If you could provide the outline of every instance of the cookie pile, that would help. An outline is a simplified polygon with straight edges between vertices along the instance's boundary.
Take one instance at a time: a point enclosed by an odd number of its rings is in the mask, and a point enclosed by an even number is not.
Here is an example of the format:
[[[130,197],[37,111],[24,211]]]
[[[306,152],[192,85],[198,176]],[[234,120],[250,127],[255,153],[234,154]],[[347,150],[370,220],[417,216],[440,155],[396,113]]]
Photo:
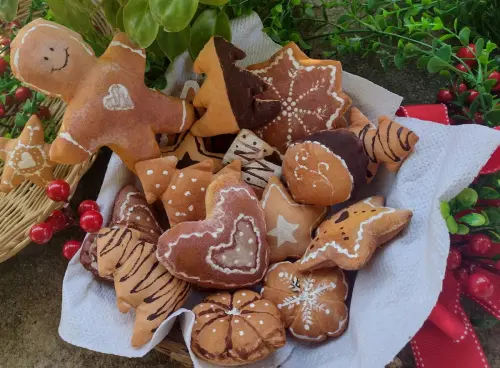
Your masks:
[[[92,273],[115,284],[118,307],[123,313],[135,308],[136,318],[132,346],[140,346],[148,342],[160,324],[185,301],[192,286],[213,293],[193,309],[196,318],[192,333],[191,350],[200,358],[220,365],[241,365],[262,359],[286,344],[286,329],[296,339],[317,343],[342,334],[348,326],[348,297],[350,284],[343,270],[359,270],[368,263],[377,249],[405,230],[412,216],[412,211],[387,207],[382,196],[363,198],[362,194],[381,166],[396,172],[415,147],[419,136],[387,117],[380,117],[377,125],[365,117],[342,90],[342,66],[338,61],[310,59],[292,42],[266,61],[244,69],[235,65],[246,53],[218,36],[209,41],[194,62],[194,71],[206,77],[201,85],[189,80],[180,98],[168,97],[147,89],[142,82],[146,55],[121,33],[117,34],[104,54],[98,60],[79,35],[59,25],[38,19],[21,30],[12,45],[12,68],[17,77],[33,88],[64,99],[68,104],[60,134],[50,149],[50,161],[77,164],[103,145],[110,146],[142,183],[143,194],[131,186],[124,188],[116,200],[112,223],[87,241],[80,260]],[[152,208],[153,204],[168,217],[168,224],[159,225]],[[259,294],[249,289],[261,285]]]

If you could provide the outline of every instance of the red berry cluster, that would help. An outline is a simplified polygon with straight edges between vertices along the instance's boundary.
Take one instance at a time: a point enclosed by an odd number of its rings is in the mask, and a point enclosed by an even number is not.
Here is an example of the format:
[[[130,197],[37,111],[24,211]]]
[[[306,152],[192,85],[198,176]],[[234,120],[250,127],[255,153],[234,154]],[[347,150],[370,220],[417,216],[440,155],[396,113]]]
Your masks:
[[[75,223],[75,218],[69,206],[68,199],[71,191],[69,185],[66,181],[58,179],[51,182],[46,188],[46,195],[52,200],[56,202],[66,202],[61,210],[56,210],[42,223],[33,225],[30,230],[30,239],[35,243],[40,244],[44,244],[50,241],[54,233],[62,230]],[[78,207],[79,221],[79,226],[86,232],[92,233],[99,231],[103,223],[103,218],[99,210],[98,204],[92,200],[83,200]],[[63,245],[63,254],[68,260],[72,258],[81,247],[81,242],[74,240],[70,240]]]
[[[484,269],[494,273],[500,271],[500,262],[486,257],[492,246],[492,241],[486,234],[476,234],[471,236],[458,236],[460,239],[455,238],[455,244],[462,244],[457,246],[453,245],[453,238],[452,241],[452,247],[449,254],[447,262],[447,269],[454,271],[457,278],[462,285],[466,287],[469,293],[473,296],[479,299],[486,299],[492,296],[494,290],[494,286]]]

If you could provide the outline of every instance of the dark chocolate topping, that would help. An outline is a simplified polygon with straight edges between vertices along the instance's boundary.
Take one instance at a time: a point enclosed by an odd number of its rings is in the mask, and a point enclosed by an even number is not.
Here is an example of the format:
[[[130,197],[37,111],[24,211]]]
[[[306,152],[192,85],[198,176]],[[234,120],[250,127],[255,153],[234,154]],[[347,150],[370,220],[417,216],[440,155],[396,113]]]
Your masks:
[[[315,141],[320,143],[327,147],[334,153],[342,158],[345,162],[354,180],[354,186],[352,196],[366,184],[366,175],[368,163],[368,157],[364,149],[362,141],[353,133],[345,129],[335,129],[337,130],[321,131],[313,134],[305,138],[306,141]]]
[[[220,63],[224,78],[227,93],[232,110],[240,129],[253,129],[274,119],[279,113],[281,109],[281,102],[278,100],[271,100],[259,99],[258,95],[268,89],[269,87],[260,77],[246,70],[236,66],[235,62],[244,58],[247,55],[241,50],[221,37],[214,37],[214,44]]]

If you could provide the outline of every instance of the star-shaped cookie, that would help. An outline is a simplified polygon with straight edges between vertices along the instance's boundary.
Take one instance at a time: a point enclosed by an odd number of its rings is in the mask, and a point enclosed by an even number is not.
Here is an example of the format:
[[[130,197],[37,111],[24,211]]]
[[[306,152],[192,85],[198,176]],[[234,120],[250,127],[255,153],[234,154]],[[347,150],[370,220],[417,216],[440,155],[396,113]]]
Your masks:
[[[326,214],[326,207],[297,204],[277,177],[272,177],[269,182],[263,194],[261,203],[265,216],[267,232],[267,240],[271,253],[270,259],[271,263],[282,261],[289,257],[294,258],[300,258],[304,253],[311,241],[311,235],[314,228],[322,221]]]
[[[53,179],[53,172],[55,164],[49,160],[49,153],[50,145],[45,143],[43,126],[37,116],[33,114],[26,124],[20,136],[15,139],[9,139],[0,137],[0,157],[5,163],[0,185],[0,191],[5,192],[9,192],[15,187],[28,180],[37,185],[43,187]]]
[[[340,211],[319,226],[315,238],[300,261],[298,261],[300,271],[309,271],[321,268],[338,266],[346,270],[359,270],[370,260],[376,248],[389,241],[406,228],[412,216],[412,211],[396,209],[384,206],[384,197],[376,196],[358,202]]]
[[[285,46],[266,62],[249,66],[247,69],[251,70],[272,87],[262,94],[262,98],[281,100],[281,112],[270,122],[254,130],[261,138],[284,154],[288,146],[295,141],[317,131],[334,129],[338,127],[338,123],[351,103],[351,99],[341,90],[341,76],[342,70],[340,62],[331,60],[316,60],[310,59],[292,42]]]

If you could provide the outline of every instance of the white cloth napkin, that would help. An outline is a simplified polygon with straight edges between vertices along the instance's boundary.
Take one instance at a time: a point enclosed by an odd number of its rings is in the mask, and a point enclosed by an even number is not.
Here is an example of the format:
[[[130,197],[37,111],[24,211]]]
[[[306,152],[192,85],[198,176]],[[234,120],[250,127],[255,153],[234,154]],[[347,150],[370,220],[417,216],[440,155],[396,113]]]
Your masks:
[[[371,368],[382,367],[390,361],[420,328],[434,306],[441,289],[449,246],[449,238],[446,226],[440,215],[439,206],[441,200],[448,200],[469,184],[500,142],[500,133],[484,127],[474,126],[449,127],[408,118],[397,118],[399,123],[415,131],[420,137],[415,151],[403,165],[396,177],[381,170],[369,191],[386,194],[388,206],[412,209],[414,215],[409,227],[401,236],[377,252],[371,263],[358,274],[354,288],[347,331],[341,337],[316,346],[301,343],[289,338],[285,347],[263,361],[249,366],[253,368],[269,368],[281,365],[286,368],[320,367]],[[172,325],[175,315],[179,315],[184,337],[188,348],[194,315],[189,309],[204,296],[200,293],[194,293],[183,309],[178,311],[160,326],[151,342],[137,350],[130,346],[134,314],[121,314],[116,307],[113,287],[98,282],[80,265],[78,253],[69,264],[63,283],[63,300],[59,333],[64,340],[72,344],[96,351],[130,357],[143,356],[165,337]],[[343,73],[343,88],[362,111],[372,119],[382,114],[393,115],[402,98],[360,77]],[[243,65],[265,60],[280,48],[261,32],[262,24],[256,14],[232,22],[233,42],[249,54]],[[98,199],[105,221],[109,220],[115,196],[123,186],[134,179],[117,156],[113,154]],[[168,72],[168,93],[179,94],[185,80],[191,79],[189,58],[181,56]],[[191,353],[195,367],[210,368],[214,366],[198,359]]]

